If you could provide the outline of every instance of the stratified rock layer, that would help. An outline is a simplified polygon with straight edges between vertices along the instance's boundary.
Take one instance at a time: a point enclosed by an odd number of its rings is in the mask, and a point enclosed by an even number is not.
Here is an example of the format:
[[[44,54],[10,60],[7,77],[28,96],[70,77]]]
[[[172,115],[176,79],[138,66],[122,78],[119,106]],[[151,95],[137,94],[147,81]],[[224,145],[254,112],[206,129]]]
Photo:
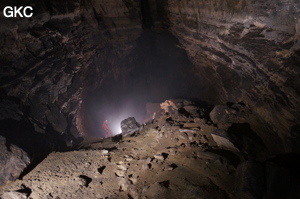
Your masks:
[[[250,105],[278,134],[284,140],[293,125],[299,123],[300,98],[299,65],[300,61],[299,57],[300,47],[299,39],[300,27],[299,12],[300,2],[295,0],[289,1],[261,1],[227,0],[208,1],[204,0],[169,0],[166,8],[168,13],[166,22],[170,25],[170,30],[181,42],[196,66],[195,70],[199,77],[207,80],[206,85],[220,102],[224,103],[228,101],[235,102],[243,101]],[[212,101],[212,97],[208,95],[202,99]],[[291,151],[290,145],[286,142],[286,150]]]

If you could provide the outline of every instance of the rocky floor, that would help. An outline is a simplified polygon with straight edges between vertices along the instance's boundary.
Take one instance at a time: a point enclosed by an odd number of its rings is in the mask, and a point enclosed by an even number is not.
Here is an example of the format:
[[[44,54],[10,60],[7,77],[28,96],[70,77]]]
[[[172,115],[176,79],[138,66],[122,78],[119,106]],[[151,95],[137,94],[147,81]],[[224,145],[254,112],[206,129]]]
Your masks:
[[[5,199],[33,198],[31,199],[48,198],[62,199],[67,198],[123,198],[135,199],[140,198],[144,199],[149,198],[186,198],[190,199],[195,198],[207,199],[246,198],[272,198],[272,193],[267,192],[277,185],[268,179],[276,180],[276,177],[285,180],[282,176],[290,175],[289,170],[269,164],[269,169],[273,169],[274,174],[264,174],[263,164],[257,162],[258,159],[267,156],[267,151],[258,147],[254,147],[259,157],[253,157],[249,148],[254,139],[247,140],[243,137],[244,142],[243,146],[236,144],[232,136],[226,137],[231,130],[226,126],[222,129],[205,117],[205,109],[195,106],[192,102],[186,101],[176,102],[178,110],[171,108],[168,113],[161,111],[154,120],[142,125],[139,130],[122,138],[121,135],[91,143],[82,145],[76,150],[64,152],[53,152],[23,178],[0,187],[0,198]],[[227,108],[227,115],[232,114],[236,115],[241,114],[242,107],[234,109]],[[250,113],[243,111],[244,115],[238,117],[247,119]],[[283,198],[288,195],[290,199],[296,194],[294,190],[293,194],[285,194]],[[211,113],[211,117],[215,118]]]

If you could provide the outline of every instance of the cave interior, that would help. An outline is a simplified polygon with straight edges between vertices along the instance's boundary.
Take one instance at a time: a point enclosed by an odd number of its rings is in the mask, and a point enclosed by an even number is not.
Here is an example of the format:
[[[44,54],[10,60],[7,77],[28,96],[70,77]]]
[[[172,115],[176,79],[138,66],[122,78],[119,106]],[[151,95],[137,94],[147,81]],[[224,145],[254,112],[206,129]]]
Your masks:
[[[191,197],[219,190],[213,186],[221,187],[214,198],[222,197],[227,198],[298,198],[300,183],[300,116],[300,2],[296,0],[285,1],[235,0],[196,1],[188,0],[74,0],[60,1],[56,0],[30,1],[13,0],[0,2],[2,11],[5,6],[22,6],[29,5],[33,7],[33,16],[29,18],[6,18],[0,13],[0,139],[2,169],[0,168],[0,196],[9,199],[12,189],[4,187],[9,182],[20,181],[54,153],[64,153],[95,149],[113,151],[127,139],[121,129],[121,121],[133,116],[138,123],[141,133],[152,128],[162,132],[161,124],[170,131],[178,124],[179,132],[187,134],[196,129],[185,124],[192,119],[192,124],[201,121],[205,127],[195,127],[208,133],[206,151],[232,160],[235,169],[228,171],[235,179],[234,191],[217,183],[206,185],[206,192],[200,192],[195,188],[186,188]],[[167,191],[151,188],[162,195],[149,195],[145,198],[174,198],[171,180],[158,182],[158,187],[164,187]],[[144,192],[132,192],[122,183],[118,192],[120,196],[126,192],[128,198],[142,198]],[[155,108],[168,99],[177,105],[170,112]],[[105,132],[101,126],[106,119],[115,137],[105,139]],[[189,144],[190,148],[206,143],[195,136]],[[20,188],[29,198],[36,193],[23,184]],[[88,188],[93,180],[85,175],[78,175]],[[276,182],[281,180],[286,184],[279,187],[282,191],[276,192]],[[137,144],[139,137],[136,132],[130,136]],[[170,170],[178,170],[178,165],[174,163],[169,165]],[[98,170],[101,174],[109,166],[101,166]],[[161,143],[166,149],[171,138]],[[162,163],[168,158],[163,151]],[[147,165],[151,170],[153,158]],[[115,194],[107,198],[118,198]],[[116,173],[116,177],[126,178]],[[183,132],[185,127],[191,131]],[[124,156],[129,152],[124,149]],[[184,183],[177,185],[184,187]]]

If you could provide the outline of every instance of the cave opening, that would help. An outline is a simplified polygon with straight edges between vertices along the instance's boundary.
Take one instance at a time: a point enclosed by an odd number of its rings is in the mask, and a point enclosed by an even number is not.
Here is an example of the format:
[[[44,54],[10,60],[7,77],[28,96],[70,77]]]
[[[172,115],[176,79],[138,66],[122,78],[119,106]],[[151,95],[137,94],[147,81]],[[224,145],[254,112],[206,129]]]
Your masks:
[[[85,132],[88,132],[86,136],[98,136],[103,137],[103,131],[101,127],[103,121],[107,119],[111,122],[110,125],[114,134],[120,133],[120,122],[128,117],[135,117],[137,121],[141,123],[146,122],[146,106],[147,103],[155,103],[162,102],[167,99],[181,98],[190,99],[199,99],[203,92],[203,84],[193,72],[193,65],[175,37],[172,34],[165,30],[156,31],[146,30],[142,34],[138,39],[135,47],[129,55],[121,60],[116,61],[116,65],[121,64],[126,70],[130,70],[125,78],[115,78],[113,72],[106,77],[100,86],[85,94],[84,106],[86,110],[84,110]]]
[[[83,136],[92,137],[104,137],[104,132],[101,126],[105,120],[109,120],[109,125],[115,135],[121,132],[120,122],[129,117],[135,117],[139,123],[143,123],[148,120],[146,107],[148,103],[160,103],[168,99],[192,99],[195,101],[201,101],[212,104],[225,103],[225,92],[220,88],[222,84],[219,77],[215,74],[214,70],[207,67],[196,67],[177,37],[175,37],[169,29],[166,8],[169,4],[156,1],[139,0],[141,20],[143,30],[134,43],[129,53],[120,58],[115,51],[115,48],[109,45],[105,47],[106,55],[104,65],[96,58],[93,63],[97,71],[99,67],[107,68],[108,72],[104,72],[100,75],[96,73],[89,75],[83,96],[83,103],[81,108],[82,132]]]

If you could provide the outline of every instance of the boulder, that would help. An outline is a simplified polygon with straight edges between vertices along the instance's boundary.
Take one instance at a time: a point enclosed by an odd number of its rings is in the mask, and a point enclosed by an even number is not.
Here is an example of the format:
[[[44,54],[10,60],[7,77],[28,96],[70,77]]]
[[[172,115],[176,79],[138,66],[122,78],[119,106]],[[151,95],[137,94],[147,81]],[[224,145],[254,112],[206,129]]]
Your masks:
[[[166,112],[164,113],[169,113],[171,111],[178,110],[178,108],[173,101],[169,100],[166,100],[166,101],[160,104],[161,109],[162,109]]]
[[[232,123],[240,123],[245,122],[246,118],[248,118],[251,113],[251,110],[246,106],[242,106],[238,104],[235,104],[230,106],[224,105],[218,105],[213,108],[209,115],[211,120],[215,124],[217,124],[219,128],[227,129]]]
[[[219,125],[220,124],[225,124],[229,122],[230,121],[229,118],[230,117],[229,114],[226,113],[226,110],[229,108],[225,105],[218,105],[213,108],[213,109],[210,113],[210,118],[213,122],[214,123]]]
[[[199,110],[197,109],[200,109],[196,106],[192,105],[189,105],[182,107],[193,116],[196,117],[198,116],[199,118]]]
[[[135,132],[139,129],[141,125],[138,123],[134,117],[130,117],[126,119],[121,122],[122,136],[124,137],[131,134]]]
[[[237,152],[239,151],[237,147],[235,147],[235,146],[230,139],[226,131],[224,130],[219,129],[215,129],[215,131],[214,129],[211,135],[213,139],[217,144],[219,147],[223,147],[233,151],[237,151]]]
[[[18,147],[8,142],[4,137],[0,136],[0,166],[1,164],[0,171],[0,186],[10,181],[13,181],[17,179],[20,175],[23,170],[29,165],[30,161],[30,159],[27,153]]]

